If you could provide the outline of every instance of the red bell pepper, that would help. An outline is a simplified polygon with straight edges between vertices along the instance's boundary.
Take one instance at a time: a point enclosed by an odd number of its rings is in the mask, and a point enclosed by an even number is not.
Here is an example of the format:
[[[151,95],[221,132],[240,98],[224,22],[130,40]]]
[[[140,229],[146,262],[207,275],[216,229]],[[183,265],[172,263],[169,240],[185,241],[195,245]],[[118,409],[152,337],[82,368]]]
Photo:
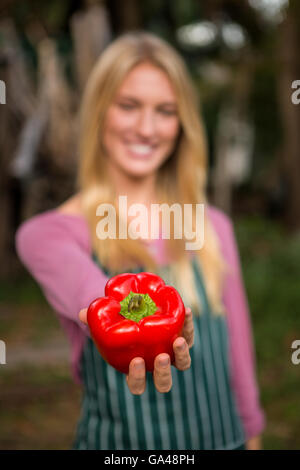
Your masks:
[[[126,273],[115,276],[109,279],[105,287],[105,296],[98,298],[91,303],[87,312],[87,321],[91,331],[91,335],[102,357],[112,366],[121,372],[128,373],[130,361],[136,357],[142,357],[145,361],[146,370],[153,371],[155,357],[161,353],[168,353],[174,363],[173,341],[181,334],[185,317],[185,307],[179,294],[174,287],[166,285],[162,278],[152,273],[143,272],[136,274]]]

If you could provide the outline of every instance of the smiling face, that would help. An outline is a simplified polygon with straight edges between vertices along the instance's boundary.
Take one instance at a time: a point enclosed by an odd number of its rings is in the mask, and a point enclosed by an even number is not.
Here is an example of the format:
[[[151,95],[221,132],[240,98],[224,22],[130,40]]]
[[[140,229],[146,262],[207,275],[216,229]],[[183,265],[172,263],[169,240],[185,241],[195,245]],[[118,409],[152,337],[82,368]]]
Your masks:
[[[107,111],[103,137],[104,146],[109,159],[109,163],[121,171],[132,177],[144,177],[156,172],[173,150],[179,130],[179,121],[176,97],[171,84],[166,74],[159,68],[149,63],[142,63],[133,68],[124,79]]]

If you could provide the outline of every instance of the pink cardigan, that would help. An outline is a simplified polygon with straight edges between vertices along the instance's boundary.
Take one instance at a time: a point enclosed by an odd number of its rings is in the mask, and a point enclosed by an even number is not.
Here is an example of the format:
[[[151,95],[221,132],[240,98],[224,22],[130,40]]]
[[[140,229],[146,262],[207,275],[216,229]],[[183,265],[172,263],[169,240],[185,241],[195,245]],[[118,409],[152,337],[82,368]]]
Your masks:
[[[41,287],[49,303],[57,313],[71,345],[71,361],[74,380],[80,384],[79,361],[89,329],[78,318],[79,311],[89,305],[91,301],[104,294],[104,288],[107,278],[91,258],[91,248],[89,231],[85,220],[81,216],[65,214],[52,210],[36,216],[24,222],[19,228],[16,234],[16,249],[21,260]],[[231,383],[235,393],[239,413],[248,439],[261,433],[265,426],[265,416],[259,401],[259,394],[256,379],[254,347],[248,305],[243,282],[237,246],[231,221],[224,213],[212,206],[207,206],[208,215],[221,242],[221,248],[227,262],[231,268],[231,272],[227,277],[224,289],[223,297],[226,310],[229,335],[231,374]],[[163,253],[161,250],[156,257],[162,262]]]

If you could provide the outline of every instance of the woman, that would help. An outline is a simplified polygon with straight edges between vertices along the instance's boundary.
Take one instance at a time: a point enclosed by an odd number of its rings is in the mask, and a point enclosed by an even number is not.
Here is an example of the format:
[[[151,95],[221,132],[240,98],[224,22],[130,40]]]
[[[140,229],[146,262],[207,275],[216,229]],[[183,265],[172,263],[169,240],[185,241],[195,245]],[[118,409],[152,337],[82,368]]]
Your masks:
[[[206,204],[206,152],[204,135],[198,112],[196,95],[183,62],[173,48],[153,35],[145,33],[129,33],[114,41],[98,60],[88,82],[82,104],[79,154],[78,193],[59,208],[34,217],[22,225],[16,236],[16,246],[21,259],[42,287],[49,302],[57,312],[72,346],[72,362],[75,379],[83,382],[84,391],[81,416],[78,426],[74,448],[82,449],[221,449],[260,448],[260,434],[264,427],[264,416],[259,403],[251,329],[234,234],[230,220],[220,211]],[[156,357],[154,374],[146,373],[143,358],[134,358],[127,377],[111,367],[101,358],[91,338],[86,321],[86,309],[93,299],[102,295],[107,278],[119,272],[146,270],[159,273],[167,283],[174,285],[182,296],[187,308],[183,336],[174,342],[175,366],[171,372],[170,357],[164,353]],[[185,240],[176,238],[172,229],[170,240],[164,239],[165,223],[162,216],[158,222],[159,240],[126,238],[104,239],[98,229],[100,204],[113,204],[122,224],[132,221],[132,212],[126,221],[119,205],[119,196],[126,195],[128,207],[137,202],[150,210],[152,204],[205,204],[204,245],[198,251],[188,252],[185,248]],[[191,217],[195,233],[197,220],[193,213]]]

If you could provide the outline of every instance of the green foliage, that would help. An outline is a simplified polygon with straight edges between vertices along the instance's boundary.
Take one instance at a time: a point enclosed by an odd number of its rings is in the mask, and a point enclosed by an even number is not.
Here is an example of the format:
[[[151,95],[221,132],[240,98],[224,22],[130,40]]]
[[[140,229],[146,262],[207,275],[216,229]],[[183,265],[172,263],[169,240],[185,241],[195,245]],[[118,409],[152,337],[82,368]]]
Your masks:
[[[2,280],[0,284],[0,300],[1,338],[11,345],[18,343],[28,346],[39,346],[55,337],[61,337],[62,333],[60,327],[57,317],[49,306],[38,284],[32,279],[30,275],[25,273],[14,280]]]
[[[55,364],[57,365],[25,366],[11,370],[6,366],[1,369],[0,381],[1,399],[2,406],[1,417],[0,450],[34,449],[38,450],[51,449],[70,449],[73,442],[76,425],[79,415],[81,392],[79,387],[75,387],[71,377],[68,364]]]
[[[258,218],[245,219],[236,224],[236,234],[240,249],[244,278],[249,300],[250,308],[255,328],[259,359],[269,362],[278,359],[279,347],[283,348],[280,353],[284,354],[285,348],[284,338],[292,332],[300,334],[300,318],[298,312],[300,297],[299,281],[300,277],[300,236],[291,237],[286,234],[280,226],[273,222]]]
[[[263,406],[266,413],[267,427],[264,433],[264,447],[268,449],[299,449],[299,416],[296,412],[299,399],[299,380],[300,366],[292,365],[291,358],[292,351],[291,344],[296,339],[300,339],[300,318],[299,314],[300,294],[299,284],[300,274],[300,235],[292,237],[286,233],[279,224],[257,217],[240,219],[235,225],[235,229],[239,247],[245,286],[247,292],[253,328],[253,334],[256,350],[258,380]]]
[[[280,113],[276,87],[278,86],[277,82],[278,72],[275,61],[272,58],[274,54],[274,45],[266,44],[266,50],[265,59],[257,65],[254,76],[251,93],[249,101],[249,113],[252,117],[255,131],[255,145],[254,152],[253,175],[257,176],[259,171],[270,164],[276,155],[276,151],[280,148],[282,133],[280,118]]]
[[[23,274],[14,279],[1,280],[0,285],[0,296],[1,302],[17,305],[25,305],[38,303],[41,304],[46,305],[46,301],[40,287],[33,279],[33,278],[26,273]]]

